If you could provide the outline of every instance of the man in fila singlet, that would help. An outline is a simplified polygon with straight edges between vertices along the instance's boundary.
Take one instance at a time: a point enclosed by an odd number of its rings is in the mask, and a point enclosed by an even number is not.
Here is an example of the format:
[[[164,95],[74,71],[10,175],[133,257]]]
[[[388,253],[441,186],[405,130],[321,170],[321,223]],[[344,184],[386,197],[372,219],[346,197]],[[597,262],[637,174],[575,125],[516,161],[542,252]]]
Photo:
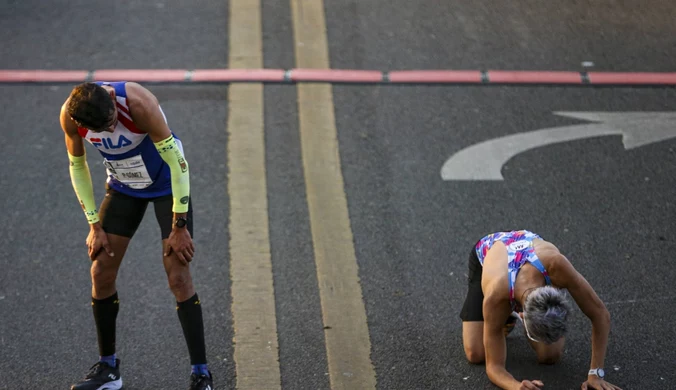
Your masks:
[[[514,326],[514,321],[521,320],[529,343],[536,353],[538,362],[551,365],[560,359],[564,348],[567,315],[570,309],[566,294],[562,289],[567,289],[575,302],[592,323],[592,351],[590,368],[581,389],[620,389],[604,380],[605,373],[603,369],[610,326],[610,317],[606,307],[586,280],[559,251],[554,245],[528,229],[492,233],[480,239],[471,249],[469,259],[469,283],[467,296],[460,314],[463,326],[463,343],[467,359],[474,364],[485,363],[487,375],[492,382],[503,389],[540,389],[544,384],[539,380],[517,380],[505,370],[506,352],[506,336]]]
[[[152,203],[162,236],[163,262],[170,288],[176,299],[176,309],[188,348],[191,362],[190,390],[211,390],[213,385],[206,358],[201,304],[193,285],[189,267],[194,255],[192,220],[192,203],[190,199],[189,166],[184,156],[182,143],[171,131],[155,96],[140,84],[129,82],[99,82],[81,84],[75,87],[62,107],[60,117],[70,164],[70,174],[74,190],[90,226],[90,231],[86,241],[91,262],[92,301],[99,351],[99,361],[91,367],[83,380],[71,387],[75,390],[121,389],[120,362],[116,355],[115,338],[116,320],[120,302],[115,281],[124,254],[145,213],[148,203]],[[90,172],[87,164],[84,141],[90,143],[101,155],[107,171],[106,194],[97,212]]]

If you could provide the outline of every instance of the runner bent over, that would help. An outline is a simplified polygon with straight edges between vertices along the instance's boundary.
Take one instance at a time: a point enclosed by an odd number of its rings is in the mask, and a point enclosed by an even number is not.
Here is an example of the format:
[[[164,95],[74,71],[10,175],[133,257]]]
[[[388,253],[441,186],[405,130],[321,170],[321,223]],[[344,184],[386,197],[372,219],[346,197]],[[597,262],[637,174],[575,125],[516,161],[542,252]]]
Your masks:
[[[537,354],[538,362],[546,364],[555,363],[561,357],[565,340],[566,320],[570,308],[565,293],[560,289],[566,289],[583,312],[592,321],[592,352],[590,369],[581,389],[620,389],[605,381],[603,369],[610,325],[610,316],[603,303],[589,284],[575,269],[565,256],[553,245],[536,234],[525,230],[490,233],[477,242],[470,252],[468,293],[460,315],[463,322],[463,342],[466,355],[469,361],[476,364],[485,363],[487,375],[492,382],[503,389],[538,389],[544,385],[540,380],[517,381],[505,370],[506,352],[505,334],[517,319],[521,319],[530,344]]]
[[[189,352],[192,367],[190,390],[208,390],[213,386],[206,359],[201,305],[193,286],[189,266],[194,254],[188,163],[185,159],[181,141],[171,132],[156,97],[141,85],[130,82],[98,82],[81,84],[75,87],[61,109],[60,119],[70,162],[70,174],[73,186],[90,226],[90,231],[86,241],[91,261],[92,293],[92,306],[96,327],[100,358],[82,381],[72,386],[73,390],[91,390],[120,389],[122,385],[119,368],[120,361],[115,354],[115,325],[120,301],[115,284],[118,270],[128,245],[143,217],[148,203],[153,202],[156,217],[162,233],[163,261],[170,288],[177,301],[177,311]],[[107,171],[106,194],[100,208],[100,215],[96,208],[90,172],[87,164],[83,139],[87,141],[103,155]]]

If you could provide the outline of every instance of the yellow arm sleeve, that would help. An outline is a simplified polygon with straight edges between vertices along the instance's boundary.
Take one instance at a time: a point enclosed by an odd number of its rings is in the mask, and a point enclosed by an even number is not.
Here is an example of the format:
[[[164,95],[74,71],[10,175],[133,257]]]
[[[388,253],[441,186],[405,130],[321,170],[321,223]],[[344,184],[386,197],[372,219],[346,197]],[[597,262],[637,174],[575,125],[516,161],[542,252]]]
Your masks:
[[[175,213],[184,213],[188,212],[190,193],[189,168],[181,150],[172,135],[164,140],[154,143],[162,159],[167,163],[170,168],[173,199],[173,206],[172,211]]]
[[[86,159],[86,155],[76,157],[68,153],[70,164],[69,172],[74,190],[89,223],[92,224],[99,222],[99,217],[94,198],[94,195],[90,171]]]

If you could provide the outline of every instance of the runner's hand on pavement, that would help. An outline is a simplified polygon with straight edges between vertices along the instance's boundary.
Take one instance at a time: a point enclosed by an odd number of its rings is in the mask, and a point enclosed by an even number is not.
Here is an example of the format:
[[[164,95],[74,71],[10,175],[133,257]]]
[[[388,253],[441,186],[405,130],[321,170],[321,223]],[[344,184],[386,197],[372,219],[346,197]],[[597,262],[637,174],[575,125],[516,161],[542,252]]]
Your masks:
[[[544,386],[543,382],[539,380],[534,380],[530,381],[528,380],[523,380],[520,384],[520,386],[516,389],[521,390],[538,390],[542,387]]]
[[[582,384],[581,389],[584,390],[593,390],[591,389],[600,390],[621,390],[620,388],[607,382],[600,378],[596,376],[590,376],[587,381]]]

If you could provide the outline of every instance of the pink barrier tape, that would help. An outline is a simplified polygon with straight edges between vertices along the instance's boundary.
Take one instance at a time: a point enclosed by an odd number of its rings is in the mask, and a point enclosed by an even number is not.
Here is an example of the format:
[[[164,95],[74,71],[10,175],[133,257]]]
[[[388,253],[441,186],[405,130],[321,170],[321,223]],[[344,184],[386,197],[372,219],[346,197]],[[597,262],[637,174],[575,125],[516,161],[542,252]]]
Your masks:
[[[146,82],[170,82],[185,81],[187,70],[165,70],[161,69],[155,70],[129,69],[105,69],[103,70],[96,70],[93,74],[92,81],[123,81]]]
[[[582,84],[582,78],[580,72],[550,71],[487,71],[488,83],[499,83],[522,84],[538,83],[569,84]]]
[[[252,82],[284,82],[285,71],[281,69],[202,69],[192,71],[192,76],[189,81],[200,82],[243,82],[247,81]]]
[[[309,81],[320,82],[336,82],[359,83],[378,83],[383,81],[383,74],[381,71],[359,70],[322,69],[291,69],[289,72],[290,81],[297,82]]]
[[[482,83],[482,73],[479,71],[462,71],[440,70],[409,70],[407,71],[393,71],[389,72],[389,82],[392,83]]]
[[[591,84],[627,84],[634,85],[639,84],[662,85],[676,85],[676,73],[658,73],[636,72],[588,72],[587,75]]]
[[[303,82],[399,84],[529,84],[591,85],[676,86],[676,72],[585,72],[563,71],[439,70],[410,70],[386,72],[374,70],[324,69],[308,69],[300,68],[287,70],[278,69],[131,69],[73,70],[0,70],[0,84],[17,83],[79,83],[87,81],[114,81],[118,80],[163,83],[188,83],[197,82],[216,83],[249,82],[289,83]]]
[[[6,83],[19,82],[70,82],[77,83],[85,81],[89,75],[89,71],[80,70],[70,71],[30,70],[0,70],[0,82]]]

